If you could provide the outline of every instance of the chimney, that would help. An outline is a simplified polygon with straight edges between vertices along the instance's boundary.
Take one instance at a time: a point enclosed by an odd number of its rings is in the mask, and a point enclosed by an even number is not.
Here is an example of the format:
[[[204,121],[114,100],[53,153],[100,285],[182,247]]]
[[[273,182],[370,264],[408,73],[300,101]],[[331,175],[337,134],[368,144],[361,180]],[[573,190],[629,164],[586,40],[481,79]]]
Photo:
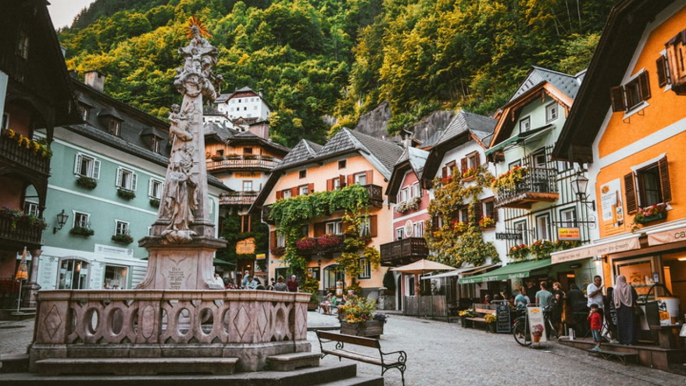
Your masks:
[[[96,70],[90,70],[85,73],[84,83],[89,86],[103,93],[105,82],[106,76],[98,71]]]

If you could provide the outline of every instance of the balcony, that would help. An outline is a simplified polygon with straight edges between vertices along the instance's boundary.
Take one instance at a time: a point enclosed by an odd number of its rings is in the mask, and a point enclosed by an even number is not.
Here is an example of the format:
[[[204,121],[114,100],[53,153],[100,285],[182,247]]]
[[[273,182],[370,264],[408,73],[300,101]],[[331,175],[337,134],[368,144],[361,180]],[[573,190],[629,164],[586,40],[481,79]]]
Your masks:
[[[241,156],[222,156],[207,160],[207,171],[224,170],[239,170],[243,169],[269,171],[273,170],[277,166],[279,165],[280,161],[271,157],[256,155],[253,156],[247,155]]]
[[[4,245],[11,245],[19,248],[20,247],[26,246],[30,249],[40,248],[41,243],[42,227],[40,227],[26,223],[17,221],[7,218],[0,218],[0,241]]]
[[[262,221],[268,224],[273,225],[275,224],[275,221],[270,218],[271,206],[272,205],[267,205],[262,207],[261,217]]]
[[[381,263],[382,266],[398,266],[414,262],[423,258],[426,258],[429,252],[424,238],[407,238],[380,245]]]
[[[253,204],[257,197],[258,193],[256,192],[232,192],[220,195],[220,205],[227,205],[248,206]]]
[[[20,146],[16,140],[3,135],[0,138],[0,159],[4,163],[9,165],[16,170],[20,171],[22,170],[27,173],[39,173],[48,176],[49,172],[50,158],[41,156],[40,152],[36,153],[32,149]]]
[[[345,245],[344,241],[346,236],[342,235],[336,235],[329,234],[319,237],[306,237],[296,241],[296,246],[298,253],[304,256],[319,255],[323,255],[342,251]]]
[[[522,180],[516,183],[514,188],[500,188],[496,196],[495,207],[501,207],[530,209],[533,204],[541,202],[553,202],[557,201],[559,197],[556,180],[557,173],[557,169],[539,168],[528,168],[527,173],[523,176]]]
[[[369,195],[370,205],[378,208],[382,207],[383,203],[382,187],[371,184],[366,185],[362,185],[367,189]]]

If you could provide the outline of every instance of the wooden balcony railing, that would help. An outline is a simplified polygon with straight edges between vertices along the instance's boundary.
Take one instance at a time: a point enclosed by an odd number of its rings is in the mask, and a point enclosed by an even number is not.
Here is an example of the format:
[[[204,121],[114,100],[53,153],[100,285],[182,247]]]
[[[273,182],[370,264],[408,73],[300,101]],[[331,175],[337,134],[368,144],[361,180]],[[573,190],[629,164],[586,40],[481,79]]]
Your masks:
[[[252,205],[256,199],[258,194],[257,192],[234,192],[220,195],[220,205]]]
[[[407,238],[380,245],[381,262],[382,266],[397,266],[406,264],[425,258],[429,252],[424,238]]]
[[[17,141],[13,139],[4,136],[0,136],[0,159],[11,165],[18,165],[26,169],[25,172],[37,172],[47,176],[49,173],[50,159],[42,156],[41,154],[37,154],[32,150],[18,145]]]
[[[559,197],[556,180],[557,173],[557,169],[539,168],[528,168],[527,173],[520,182],[519,181],[513,189],[501,188],[496,197],[496,201],[495,205],[498,207],[506,207],[530,209],[534,203],[543,202],[553,202],[557,201]]]
[[[366,185],[362,185],[367,189],[369,195],[370,205],[376,207],[381,207],[383,204],[383,196],[382,187],[371,184]]]
[[[3,244],[10,244],[19,246],[26,245],[30,247],[37,247],[41,245],[42,228],[25,223],[15,221],[13,227],[13,220],[6,218],[0,218],[0,240],[2,240]]]
[[[278,166],[280,162],[279,160],[273,158],[256,155],[257,156],[235,156],[225,157],[225,159],[214,160],[210,159],[207,160],[207,170],[228,169],[254,169],[271,170]]]

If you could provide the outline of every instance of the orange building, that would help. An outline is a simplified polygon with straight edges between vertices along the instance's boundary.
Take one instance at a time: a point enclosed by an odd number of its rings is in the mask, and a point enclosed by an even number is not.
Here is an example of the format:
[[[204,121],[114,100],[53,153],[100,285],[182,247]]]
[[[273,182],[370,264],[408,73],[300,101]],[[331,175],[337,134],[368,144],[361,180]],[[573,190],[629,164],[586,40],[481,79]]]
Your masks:
[[[686,182],[678,177],[686,172],[686,71],[683,54],[686,37],[686,1],[658,1],[649,3],[638,1],[621,1],[613,10],[596,52],[553,154],[557,159],[564,159],[588,166],[591,183],[595,183],[595,198],[599,207],[596,234],[592,245],[560,253],[558,257],[583,258],[593,256],[603,271],[605,287],[613,286],[618,275],[624,275],[640,296],[646,315],[641,321],[642,337],[655,337],[658,332],[650,333],[651,326],[661,325],[657,308],[662,302],[669,310],[669,319],[663,312],[662,325],[682,322],[686,299]],[[669,347],[672,343],[661,338],[660,345]]]
[[[270,242],[269,269],[271,277],[286,276],[291,272],[282,259],[288,239],[273,222],[268,214],[271,205],[278,201],[324,191],[334,192],[356,184],[366,187],[369,197],[365,218],[359,230],[361,236],[369,239],[367,246],[379,250],[380,245],[392,240],[390,225],[392,221],[392,213],[388,205],[384,205],[383,193],[396,161],[402,153],[402,148],[395,144],[347,129],[343,129],[323,146],[304,140],[293,148],[274,171],[251,208],[251,213],[262,209],[263,220],[270,223]],[[342,254],[346,230],[350,226],[343,220],[344,212],[339,210],[328,215],[312,217],[302,221],[296,253],[306,259],[306,273],[310,276],[319,279],[319,291],[335,289],[338,282],[344,282],[346,286],[355,281],[362,289],[362,295],[374,294],[381,286],[387,267],[374,268],[362,255],[359,260],[361,271],[356,278],[347,277],[337,269],[338,261]]]

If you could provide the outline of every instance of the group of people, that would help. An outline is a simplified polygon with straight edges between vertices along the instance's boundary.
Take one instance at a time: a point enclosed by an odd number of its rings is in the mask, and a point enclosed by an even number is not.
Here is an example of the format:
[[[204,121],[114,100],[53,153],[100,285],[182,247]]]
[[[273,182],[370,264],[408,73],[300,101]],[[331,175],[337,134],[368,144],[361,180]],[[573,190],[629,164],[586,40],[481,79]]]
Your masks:
[[[228,279],[226,285],[219,274],[215,274],[215,283],[226,289],[239,289],[262,290],[289,292],[298,292],[299,288],[299,283],[296,276],[292,275],[290,279],[286,282],[283,276],[279,276],[276,280],[273,277],[268,285],[263,285],[258,278],[252,275],[246,270],[241,281],[240,286],[234,283],[233,279]]]
[[[325,301],[320,302],[320,306],[325,314],[331,314],[332,308],[337,307],[339,304],[339,301],[337,297],[332,294],[334,293],[328,292]],[[353,290],[348,290],[347,294],[342,296],[342,304],[346,304],[345,303],[357,296]]]
[[[519,287],[517,295],[512,300],[505,294],[500,297],[513,307],[519,310],[524,310],[529,305],[536,305],[542,307],[550,306],[550,317],[553,324],[557,329],[558,335],[563,335],[564,322],[573,327],[579,336],[585,336],[591,329],[598,351],[602,340],[601,332],[605,323],[610,342],[628,345],[637,343],[638,338],[639,322],[637,316],[637,294],[635,290],[627,281],[625,276],[619,275],[616,279],[616,288],[609,287],[604,296],[601,276],[595,276],[593,282],[586,287],[586,295],[574,282],[570,286],[569,292],[565,293],[560,282],[553,282],[550,291],[548,282],[542,280],[537,286],[533,280],[529,280],[525,285]],[[486,295],[485,302],[491,302],[490,296]]]

